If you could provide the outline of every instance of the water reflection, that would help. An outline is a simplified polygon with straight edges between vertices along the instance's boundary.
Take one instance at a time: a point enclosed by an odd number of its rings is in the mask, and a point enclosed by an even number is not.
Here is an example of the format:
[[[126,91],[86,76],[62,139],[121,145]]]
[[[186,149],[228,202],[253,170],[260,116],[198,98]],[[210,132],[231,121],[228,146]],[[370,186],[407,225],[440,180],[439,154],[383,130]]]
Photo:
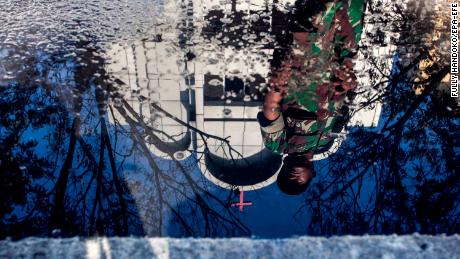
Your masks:
[[[37,14],[23,19],[11,17],[11,13],[28,9],[14,1],[0,12],[7,29],[0,29],[0,97],[1,141],[0,236],[24,237],[31,235],[69,236],[78,235],[225,236],[258,235],[270,237],[303,234],[321,235],[373,233],[458,233],[458,141],[455,135],[459,127],[457,102],[443,91],[448,68],[445,53],[446,34],[441,30],[443,6],[428,6],[412,1],[400,5],[390,2],[368,1],[364,21],[364,31],[355,67],[358,84],[350,109],[350,118],[343,132],[337,134],[339,143],[316,155],[315,164],[317,175],[303,195],[288,198],[273,184],[282,158],[265,150],[256,116],[262,103],[270,69],[270,61],[282,38],[285,23],[289,18],[289,3],[257,1],[244,2],[230,1],[227,8],[221,8],[218,2],[205,6],[196,1],[164,2],[139,1],[127,4],[114,5],[99,1],[80,12],[84,4],[80,1],[69,1],[70,6],[53,3],[34,6]],[[422,9],[425,14],[423,30],[413,25]],[[55,24],[40,30],[28,25]],[[57,13],[60,19],[50,19],[48,13]],[[99,25],[96,21],[107,21],[109,16],[112,22]],[[152,13],[158,13],[157,21],[152,20]]]

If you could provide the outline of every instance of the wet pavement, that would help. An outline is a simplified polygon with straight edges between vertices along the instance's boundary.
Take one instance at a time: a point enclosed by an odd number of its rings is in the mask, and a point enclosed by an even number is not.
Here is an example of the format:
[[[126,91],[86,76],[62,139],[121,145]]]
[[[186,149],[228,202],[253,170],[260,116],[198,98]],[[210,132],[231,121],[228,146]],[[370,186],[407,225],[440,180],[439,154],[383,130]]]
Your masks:
[[[297,196],[286,195],[278,189],[276,181],[283,157],[265,148],[257,119],[269,81],[271,66],[281,35],[285,34],[294,4],[288,1],[209,1],[208,5],[199,1],[99,1],[89,4],[84,1],[69,0],[64,2],[8,1],[0,10],[0,83],[0,237],[103,235],[114,236],[252,236],[273,238],[300,235],[324,236],[350,234],[458,233],[460,229],[458,209],[460,184],[458,170],[459,150],[459,101],[448,96],[448,32],[443,14],[447,9],[441,0],[429,5],[414,1],[368,1],[363,16],[363,31],[354,63],[357,87],[347,98],[348,118],[342,127],[333,132],[334,141],[314,153],[313,162],[317,174],[305,192]]]

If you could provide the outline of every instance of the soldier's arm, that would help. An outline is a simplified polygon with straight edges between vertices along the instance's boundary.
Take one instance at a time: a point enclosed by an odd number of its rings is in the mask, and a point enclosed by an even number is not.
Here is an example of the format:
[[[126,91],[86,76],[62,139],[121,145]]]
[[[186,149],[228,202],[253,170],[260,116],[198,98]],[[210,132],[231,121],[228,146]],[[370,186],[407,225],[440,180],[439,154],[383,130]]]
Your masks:
[[[262,136],[265,147],[273,151],[273,152],[281,154],[284,150],[286,145],[286,138],[284,120],[282,114],[280,110],[280,103],[283,97],[282,93],[275,91],[271,91],[266,94],[262,111],[258,113],[258,116],[257,116],[261,129]]]
[[[269,120],[269,119],[265,117],[264,112],[259,112],[257,117],[261,128],[261,132],[263,141],[266,148],[278,154],[282,154],[287,147],[285,126],[283,116],[280,112],[277,118],[273,120]]]

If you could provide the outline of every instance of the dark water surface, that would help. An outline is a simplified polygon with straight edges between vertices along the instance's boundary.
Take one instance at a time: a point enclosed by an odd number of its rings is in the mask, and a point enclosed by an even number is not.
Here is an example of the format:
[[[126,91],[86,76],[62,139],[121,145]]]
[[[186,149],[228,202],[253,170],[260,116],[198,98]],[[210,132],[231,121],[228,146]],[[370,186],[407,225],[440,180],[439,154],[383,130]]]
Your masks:
[[[117,236],[134,235],[163,236],[238,236],[283,237],[297,235],[319,235],[413,233],[456,233],[460,232],[459,113],[458,100],[449,97],[444,78],[448,73],[449,61],[445,47],[448,37],[443,26],[439,27],[442,12],[417,1],[407,1],[409,7],[385,1],[367,1],[360,52],[355,65],[359,86],[349,100],[350,118],[342,131],[337,132],[337,143],[316,154],[314,165],[317,173],[306,192],[297,196],[289,196],[281,192],[274,181],[282,158],[263,148],[256,115],[262,102],[273,52],[294,5],[253,1],[243,3],[215,1],[203,6],[200,1],[57,1],[0,1],[0,156],[0,237],[99,235]]]

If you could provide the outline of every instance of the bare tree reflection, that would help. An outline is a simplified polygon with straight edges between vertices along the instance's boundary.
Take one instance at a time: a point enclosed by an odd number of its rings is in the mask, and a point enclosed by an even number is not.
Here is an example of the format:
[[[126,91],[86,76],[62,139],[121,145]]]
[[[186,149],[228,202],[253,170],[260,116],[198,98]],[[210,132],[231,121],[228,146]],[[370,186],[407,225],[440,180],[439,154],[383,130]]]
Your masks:
[[[161,222],[163,218],[162,211],[166,208],[170,209],[178,222],[182,225],[187,235],[200,236],[231,236],[251,233],[240,221],[239,218],[228,209],[228,205],[205,188],[194,179],[191,174],[191,170],[200,170],[196,167],[197,161],[195,157],[189,164],[183,164],[175,158],[172,152],[166,152],[172,162],[172,167],[166,171],[159,166],[149,148],[146,144],[153,144],[159,146],[164,145],[152,128],[146,124],[138,113],[124,100],[120,100],[120,104],[114,107],[122,116],[129,126],[129,134],[147,160],[153,172],[152,176],[147,178],[152,186],[155,186],[155,192],[159,210],[158,220]],[[240,156],[238,152],[232,148],[227,139],[205,133],[177,119],[181,124],[188,127],[198,133],[206,144],[207,138],[213,138],[221,141],[228,147],[230,152],[234,152]],[[187,201],[185,204],[175,209],[171,201],[164,196],[175,196],[175,203]],[[175,118],[167,112],[163,110],[157,105],[152,104],[157,110]],[[175,139],[170,136],[165,132],[160,132],[168,136],[170,140],[175,141]],[[167,150],[166,146],[161,150]]]
[[[251,233],[228,208],[228,204],[215,195],[192,174],[196,167],[196,161],[187,163],[175,160],[172,153],[167,153],[172,162],[168,163],[153,155],[148,146],[152,144],[163,145],[157,135],[166,133],[154,132],[122,97],[114,81],[105,73],[103,51],[88,42],[79,42],[75,47],[81,51],[74,55],[63,53],[42,53],[38,50],[32,55],[11,46],[9,56],[15,56],[17,52],[28,59],[25,67],[23,59],[18,59],[16,63],[7,63],[8,67],[16,64],[17,75],[11,80],[2,82],[1,114],[2,124],[0,178],[2,182],[1,195],[1,236],[20,237],[47,234],[68,236],[73,235],[163,235],[162,231],[167,225],[165,214],[171,214],[174,221],[181,225],[185,235],[202,236],[213,236],[246,235]],[[136,159],[146,161],[147,167],[130,170],[125,166]],[[113,116],[115,109],[129,125],[120,125],[116,118],[114,124],[109,123],[108,116]],[[205,139],[211,137],[220,139],[234,152],[227,140],[196,131]],[[130,148],[125,150],[123,144],[129,143]],[[109,104],[113,98],[115,105]]]
[[[373,22],[382,23],[396,20],[398,25],[395,29],[401,33],[400,40],[392,40],[398,47],[397,54],[393,59],[393,67],[390,75],[384,73],[380,63],[374,62],[374,68],[369,73],[369,78],[383,77],[382,81],[374,82],[374,87],[379,90],[377,95],[368,97],[358,109],[372,105],[379,100],[385,104],[382,118],[377,130],[371,131],[360,128],[352,128],[348,137],[341,150],[329,158],[328,163],[321,169],[326,173],[306,196],[305,206],[300,209],[309,209],[312,213],[312,220],[307,232],[318,235],[378,233],[454,233],[459,231],[459,200],[460,184],[457,164],[459,143],[455,136],[459,129],[459,109],[455,99],[448,97],[445,79],[449,72],[448,53],[443,45],[448,42],[447,33],[438,27],[443,18],[441,12],[428,12],[422,22],[421,12],[428,10],[423,1],[415,2],[404,11],[398,8],[386,19],[380,18]],[[370,8],[376,12],[381,6],[371,4]]]

